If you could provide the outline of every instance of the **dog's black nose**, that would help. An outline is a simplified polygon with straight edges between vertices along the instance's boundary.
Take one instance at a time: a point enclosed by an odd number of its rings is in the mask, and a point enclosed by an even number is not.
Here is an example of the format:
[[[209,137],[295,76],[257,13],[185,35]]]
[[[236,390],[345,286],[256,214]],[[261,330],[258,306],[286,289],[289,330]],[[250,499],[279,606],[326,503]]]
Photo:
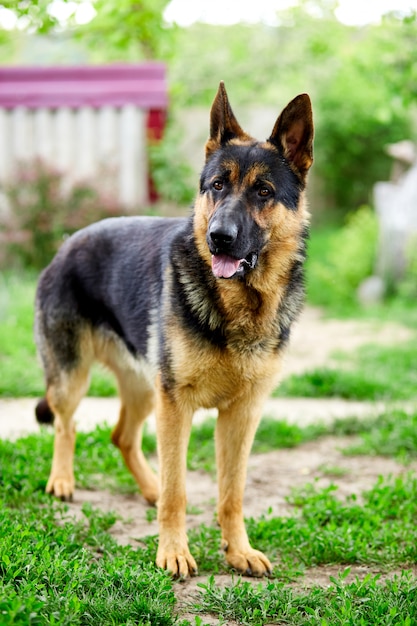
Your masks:
[[[225,248],[229,247],[236,241],[238,233],[238,229],[237,225],[233,223],[225,224],[213,223],[209,231],[210,238],[214,245],[219,248]]]

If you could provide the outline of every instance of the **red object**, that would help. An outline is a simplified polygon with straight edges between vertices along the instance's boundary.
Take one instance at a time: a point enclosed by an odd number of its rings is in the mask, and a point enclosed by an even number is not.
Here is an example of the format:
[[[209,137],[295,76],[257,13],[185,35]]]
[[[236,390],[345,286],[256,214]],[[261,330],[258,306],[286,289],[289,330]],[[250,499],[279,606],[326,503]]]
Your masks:
[[[158,62],[148,62],[139,64],[119,64],[102,66],[22,67],[0,68],[0,108],[9,109],[24,107],[31,109],[45,108],[54,109],[65,107],[74,108],[89,106],[95,108],[106,106],[120,107],[132,104],[148,111],[147,120],[148,141],[157,141],[162,139],[165,125],[168,96],[165,64]],[[149,180],[149,198],[154,201],[158,198],[151,180]]]
[[[166,121],[166,111],[161,109],[151,109],[148,114],[147,123],[148,142],[156,142],[162,139]],[[159,196],[152,178],[150,167],[149,169],[150,174],[148,180],[148,195],[151,203],[158,201]]]

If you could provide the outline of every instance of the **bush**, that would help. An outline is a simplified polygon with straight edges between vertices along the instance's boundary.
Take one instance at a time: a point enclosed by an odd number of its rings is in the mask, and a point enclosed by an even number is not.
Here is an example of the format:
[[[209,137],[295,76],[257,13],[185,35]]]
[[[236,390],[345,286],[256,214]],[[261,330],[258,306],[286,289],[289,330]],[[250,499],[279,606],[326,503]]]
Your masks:
[[[373,272],[377,247],[378,229],[377,217],[369,206],[362,206],[348,217],[344,227],[333,233],[322,242],[322,248],[320,252],[316,251],[308,266],[309,276],[308,284],[309,288],[309,298],[312,303],[317,305],[332,306],[336,308],[348,308],[356,302],[356,291],[360,283]]]
[[[62,173],[48,166],[39,159],[29,164],[21,165],[13,182],[3,186],[2,190],[9,204],[9,213],[0,220],[0,238],[4,243],[4,258],[0,260],[4,264],[14,264],[19,263],[25,267],[42,268],[50,262],[64,238],[88,224],[103,218],[122,214],[123,210],[114,200],[103,196],[91,186],[85,183],[78,183],[65,194]]]
[[[196,193],[196,189],[193,185],[194,174],[191,167],[179,153],[179,147],[181,144],[181,138],[179,134],[179,130],[174,126],[173,122],[169,121],[166,128],[164,136],[162,140],[149,145],[149,158],[151,166],[152,176],[153,181],[159,196],[164,200],[180,205],[187,206],[193,201]]]

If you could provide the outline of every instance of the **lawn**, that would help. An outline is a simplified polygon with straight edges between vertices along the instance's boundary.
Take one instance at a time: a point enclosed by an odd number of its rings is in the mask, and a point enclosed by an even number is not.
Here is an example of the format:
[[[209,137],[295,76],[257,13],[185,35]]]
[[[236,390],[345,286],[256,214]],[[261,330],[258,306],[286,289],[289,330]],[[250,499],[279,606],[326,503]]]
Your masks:
[[[126,546],[119,545],[111,531],[121,512],[107,512],[84,503],[82,519],[73,519],[66,504],[54,500],[44,494],[52,444],[52,433],[44,432],[14,441],[0,441],[1,476],[0,483],[0,624],[204,624],[208,615],[216,616],[220,623],[230,621],[242,624],[417,624],[417,581],[413,573],[417,559],[417,475],[406,469],[396,477],[380,477],[369,490],[355,496],[344,497],[338,494],[337,479],[324,488],[308,481],[287,496],[291,514],[281,517],[271,512],[246,520],[251,541],[271,556],[276,566],[271,579],[254,584],[232,575],[226,585],[217,583],[217,574],[229,573],[219,549],[219,530],[215,524],[198,526],[189,533],[191,546],[198,559],[200,574],[215,575],[201,580],[198,594],[185,606],[177,607],[176,596],[178,585],[153,565],[157,538],[152,535]],[[257,437],[255,451],[271,451],[282,445],[295,448],[305,442],[332,434],[356,433],[362,445],[354,453],[395,455],[408,463],[417,457],[417,413],[375,416],[363,423],[353,419],[329,425],[303,428],[265,418]],[[79,487],[114,490],[120,493],[132,493],[135,488],[117,450],[108,445],[109,429],[101,426],[91,433],[79,434],[77,441],[75,470]],[[213,422],[194,428],[189,453],[190,467],[212,469],[214,460],[212,446]],[[302,586],[303,573],[325,566],[337,566],[339,573],[329,578],[326,585]],[[374,571],[393,573],[381,580],[375,573],[351,579],[348,568],[359,564]],[[148,434],[144,446],[148,454],[155,452],[155,438]],[[384,443],[389,432],[395,432],[396,445],[387,449]]]
[[[328,477],[326,486],[308,478],[289,491],[285,516],[273,509],[246,519],[250,539],[271,558],[275,566],[271,579],[253,582],[230,573],[219,550],[219,530],[215,522],[196,524],[189,533],[191,548],[199,563],[198,587],[186,601],[177,602],[187,584],[175,582],[154,566],[157,538],[153,533],[120,546],[114,525],[127,523],[122,510],[106,511],[85,502],[80,518],[72,515],[68,506],[44,495],[53,444],[52,433],[46,431],[11,442],[0,440],[0,624],[111,625],[115,624],[174,625],[217,623],[244,624],[391,625],[417,625],[417,477],[415,471],[417,455],[417,411],[397,408],[359,419],[355,417],[305,427],[265,417],[254,442],[254,454],[267,455],[285,447],[296,453],[304,447],[331,438],[343,443],[343,456],[352,459],[382,457],[396,459],[402,469],[395,475],[382,475],[368,488],[346,496],[340,488],[346,469],[323,462],[322,474]],[[277,394],[316,397],[340,396],[351,399],[403,401],[417,398],[417,362],[415,345],[411,342],[392,346],[367,345],[341,359],[335,367],[318,369],[286,379]],[[41,370],[37,362],[32,336],[35,275],[5,273],[0,284],[0,397],[39,396],[44,392]],[[130,500],[137,491],[117,449],[109,445],[110,429],[102,425],[90,433],[78,434],[74,469],[78,488],[118,494]],[[214,475],[214,419],[193,428],[188,457],[189,470]],[[356,314],[380,317],[386,315],[417,329],[417,317],[406,302],[392,301],[383,308]],[[105,396],[116,393],[111,376],[97,368],[94,372],[89,394]],[[156,441],[152,434],[144,435],[145,453],[155,455]],[[144,515],[150,523],[155,517],[155,510],[149,507]],[[318,573],[329,571],[324,584]],[[307,573],[313,582],[303,584]],[[264,471],[274,473],[274,463]],[[312,280],[312,290],[320,291]]]

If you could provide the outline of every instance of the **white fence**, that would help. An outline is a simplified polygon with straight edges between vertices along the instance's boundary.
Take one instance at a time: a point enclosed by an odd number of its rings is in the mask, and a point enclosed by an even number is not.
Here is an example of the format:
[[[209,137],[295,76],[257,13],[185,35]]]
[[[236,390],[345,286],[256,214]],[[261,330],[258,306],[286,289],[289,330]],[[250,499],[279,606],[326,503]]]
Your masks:
[[[105,107],[98,109],[83,107],[78,109],[62,108],[55,110],[44,108],[33,110],[21,107],[11,110],[0,109],[0,182],[4,183],[13,180],[19,166],[39,158],[46,165],[63,173],[65,185],[71,186],[80,181],[92,183],[96,187],[114,195],[121,204],[127,207],[142,206],[148,202],[148,167],[146,149],[146,121],[144,111],[133,105],[127,105],[122,108]]]
[[[80,182],[91,184],[100,191],[110,194],[127,209],[146,205],[150,199],[150,175],[147,154],[148,136],[160,137],[162,133],[162,113],[166,107],[165,69],[162,64],[150,63],[144,65],[61,68],[0,68],[0,185],[12,182],[20,166],[37,159],[62,174],[65,188]]]

